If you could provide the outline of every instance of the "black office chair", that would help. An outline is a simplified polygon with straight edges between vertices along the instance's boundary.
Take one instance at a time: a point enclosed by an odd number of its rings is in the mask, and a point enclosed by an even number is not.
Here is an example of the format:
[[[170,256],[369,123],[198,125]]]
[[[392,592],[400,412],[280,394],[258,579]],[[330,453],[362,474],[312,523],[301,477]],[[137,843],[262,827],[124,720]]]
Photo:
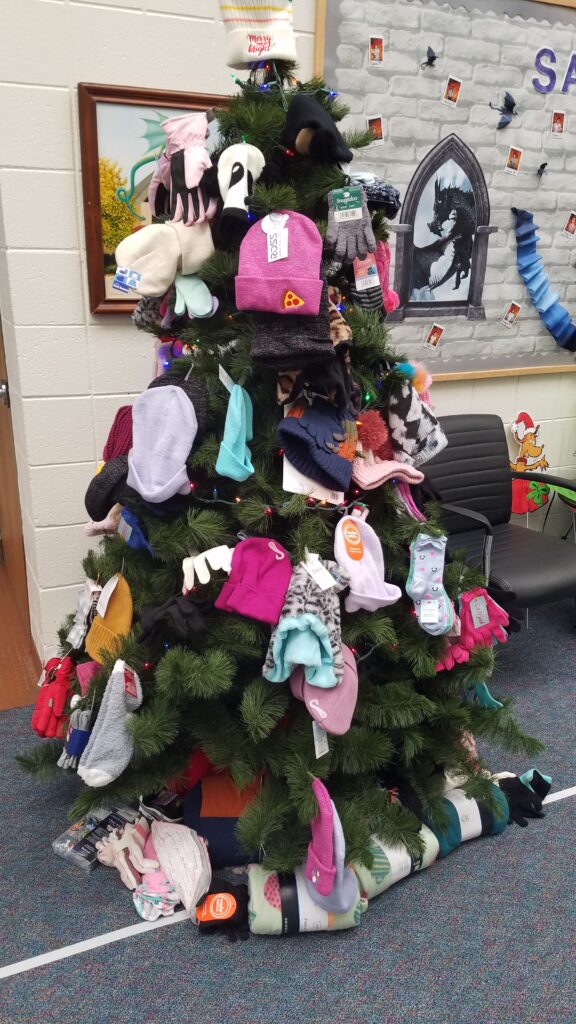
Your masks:
[[[444,506],[443,521],[447,530],[449,552],[465,549],[468,562],[483,569],[490,590],[496,597],[500,590],[506,599],[502,603],[524,609],[569,597],[576,598],[576,544],[510,523],[512,496],[512,480],[516,477],[562,486],[576,491],[576,483],[549,474],[511,472],[509,466],[509,456],[502,419],[495,415],[464,415],[441,416],[440,423],[448,438],[448,446],[423,468],[427,481]]]

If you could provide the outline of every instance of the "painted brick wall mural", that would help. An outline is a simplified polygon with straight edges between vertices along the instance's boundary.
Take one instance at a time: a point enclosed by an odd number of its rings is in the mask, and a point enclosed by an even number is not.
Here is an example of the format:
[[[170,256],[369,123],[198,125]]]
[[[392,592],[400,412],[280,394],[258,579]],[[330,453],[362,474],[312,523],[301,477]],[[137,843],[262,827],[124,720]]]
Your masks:
[[[556,298],[576,321],[576,217],[569,217],[576,208],[576,59],[576,24],[561,24],[451,6],[431,0],[333,0],[327,4],[326,61],[328,77],[350,108],[347,126],[364,129],[369,121],[380,139],[356,158],[354,170],[369,170],[398,187],[406,204],[394,223],[406,222],[407,187],[420,166],[420,192],[411,196],[412,232],[393,235],[395,287],[403,282],[398,261],[405,261],[403,306],[393,324],[394,342],[410,355],[423,357],[437,368],[456,369],[473,359],[493,363],[508,360],[512,366],[573,361],[574,356],[560,348],[543,322],[517,269],[514,207],[531,211],[539,228],[537,250]],[[484,209],[486,231],[464,239],[457,253],[441,243],[468,203],[475,207],[478,227],[485,188],[490,217]],[[438,193],[453,188],[452,205],[460,204],[460,214],[445,205]],[[445,329],[435,348],[423,349],[425,338],[432,347],[437,338],[434,323]],[[507,90],[516,102],[515,112],[504,110]],[[510,123],[498,129],[502,108]],[[417,280],[413,274],[418,263],[425,267]],[[429,46],[437,58],[426,63]],[[455,304],[460,315],[451,315],[448,307]]]

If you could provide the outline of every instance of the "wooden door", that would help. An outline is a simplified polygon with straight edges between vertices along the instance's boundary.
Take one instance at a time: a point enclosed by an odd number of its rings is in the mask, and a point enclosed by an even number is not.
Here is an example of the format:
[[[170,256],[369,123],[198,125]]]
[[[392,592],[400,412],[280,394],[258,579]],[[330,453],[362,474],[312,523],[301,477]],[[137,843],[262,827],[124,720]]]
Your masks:
[[[11,414],[9,406],[0,394],[0,527],[2,544],[0,562],[0,710],[34,702],[39,661],[31,641],[25,561]],[[7,376],[2,329],[0,320],[0,381],[6,381]]]

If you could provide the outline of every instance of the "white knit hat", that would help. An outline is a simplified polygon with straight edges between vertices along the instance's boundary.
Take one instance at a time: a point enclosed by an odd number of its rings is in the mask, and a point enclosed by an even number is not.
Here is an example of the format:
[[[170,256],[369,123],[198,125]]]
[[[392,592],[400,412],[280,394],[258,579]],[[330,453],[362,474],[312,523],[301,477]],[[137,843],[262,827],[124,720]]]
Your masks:
[[[132,487],[147,501],[162,502],[177,494],[190,494],[190,484],[186,469],[186,462],[194,442],[198,427],[197,419],[193,403],[182,388],[174,385],[167,385],[163,387],[149,388],[140,395],[133,406],[133,446],[128,456],[128,469],[127,484]]]
[[[293,27],[293,7],[292,0],[219,0],[220,10],[227,34],[226,45],[226,62],[229,67],[240,69],[259,61],[272,60],[297,61]]]

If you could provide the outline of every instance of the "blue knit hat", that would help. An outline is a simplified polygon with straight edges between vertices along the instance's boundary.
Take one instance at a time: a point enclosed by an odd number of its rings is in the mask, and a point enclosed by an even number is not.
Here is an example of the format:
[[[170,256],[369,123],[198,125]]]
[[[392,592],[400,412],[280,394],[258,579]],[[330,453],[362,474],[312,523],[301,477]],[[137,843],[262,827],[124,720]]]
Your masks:
[[[310,405],[305,398],[295,403],[277,428],[278,441],[285,451],[286,457],[293,466],[305,475],[323,486],[340,491],[349,490],[352,474],[352,461],[356,455],[357,433],[355,417],[351,410],[338,410],[328,402],[316,397]]]
[[[251,454],[246,444],[253,439],[253,411],[252,402],[247,392],[239,384],[233,384],[228,405],[223,438],[220,447],[215,469],[218,474],[240,482],[245,480],[255,472],[251,460]]]

